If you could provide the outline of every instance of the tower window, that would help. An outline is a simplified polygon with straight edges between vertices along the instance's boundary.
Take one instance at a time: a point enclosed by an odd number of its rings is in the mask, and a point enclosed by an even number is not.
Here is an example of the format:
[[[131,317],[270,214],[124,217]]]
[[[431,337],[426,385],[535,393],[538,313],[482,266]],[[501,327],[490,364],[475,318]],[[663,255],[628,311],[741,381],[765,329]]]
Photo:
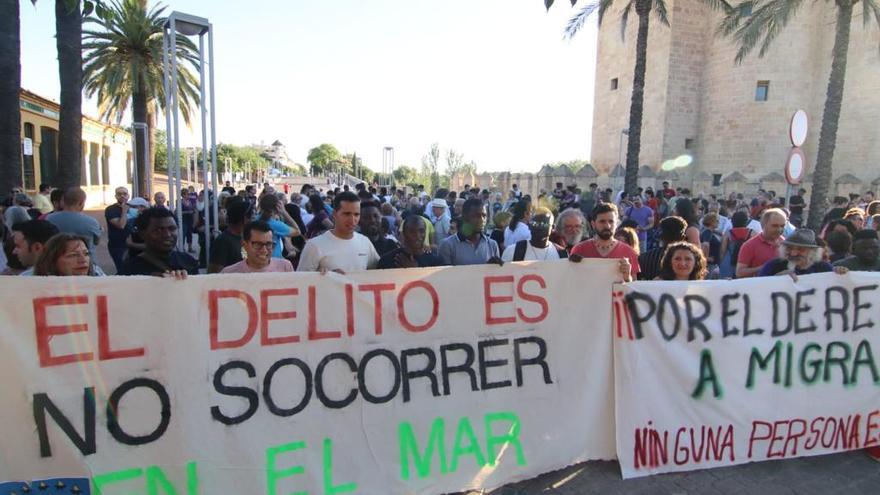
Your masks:
[[[611,90],[613,91],[618,89],[619,85],[619,83],[618,78],[615,78],[611,79]]]
[[[770,81],[758,81],[756,89],[755,97],[755,101],[768,101],[769,89]]]

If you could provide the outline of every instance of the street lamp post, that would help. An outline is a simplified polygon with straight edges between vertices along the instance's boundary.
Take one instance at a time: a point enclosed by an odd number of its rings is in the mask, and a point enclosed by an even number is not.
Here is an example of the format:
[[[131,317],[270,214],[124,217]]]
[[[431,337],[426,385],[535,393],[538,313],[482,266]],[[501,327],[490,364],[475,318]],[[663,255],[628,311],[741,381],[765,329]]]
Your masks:
[[[394,167],[394,148],[391,146],[385,146],[383,149],[383,176],[387,176],[387,182],[393,185],[394,181],[393,175]]]

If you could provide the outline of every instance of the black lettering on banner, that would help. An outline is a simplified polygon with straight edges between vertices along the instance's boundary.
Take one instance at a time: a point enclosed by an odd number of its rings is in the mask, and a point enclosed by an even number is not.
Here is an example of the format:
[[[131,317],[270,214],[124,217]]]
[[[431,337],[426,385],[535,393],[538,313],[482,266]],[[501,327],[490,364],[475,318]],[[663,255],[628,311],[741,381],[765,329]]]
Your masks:
[[[688,333],[687,341],[690,342],[696,339],[695,330],[699,330],[702,333],[704,342],[711,339],[711,334],[703,322],[709,317],[711,310],[709,301],[701,295],[694,294],[684,295],[685,310],[687,319]],[[702,306],[702,312],[699,316],[695,315],[695,311],[692,303],[697,303]]]
[[[286,358],[275,362],[269,369],[264,377],[263,388],[263,398],[270,412],[278,416],[287,417],[294,415],[302,411],[307,405],[311,397],[312,389],[312,377],[310,369],[306,363],[299,359],[295,358]],[[271,390],[272,382],[275,373],[283,367],[291,365],[297,367],[302,374],[305,380],[305,385],[302,398],[298,404],[291,408],[282,408],[277,405],[272,396]]]
[[[549,367],[546,361],[547,349],[545,341],[539,337],[533,336],[514,338],[514,361],[517,387],[523,386],[523,377],[522,368],[526,366],[536,365],[541,367],[544,381],[545,384],[552,384]],[[538,349],[537,355],[532,358],[522,359],[521,355],[520,346],[527,343],[537,345]]]
[[[258,409],[259,403],[259,398],[257,392],[251,388],[238,386],[228,386],[223,383],[223,378],[226,373],[236,369],[245,371],[249,378],[254,378],[256,375],[256,371],[251,363],[244,361],[231,361],[220,366],[215,373],[213,379],[214,390],[223,395],[243,398],[247,401],[248,405],[247,409],[241,414],[237,416],[228,416],[221,412],[220,407],[215,405],[211,407],[211,414],[213,419],[225,425],[233,425],[238,424],[247,420],[255,414]]]
[[[730,308],[730,301],[738,299],[740,296],[739,292],[731,294],[726,294],[721,297],[721,316],[722,336],[725,338],[731,336],[739,335],[739,328],[730,326],[728,320],[730,317],[735,316],[739,310]]]
[[[851,357],[851,350],[848,343],[839,341],[833,341],[827,344],[824,366],[823,382],[830,382],[831,378],[831,368],[835,365],[840,368],[843,385],[849,385],[849,378],[847,366]],[[834,349],[841,349],[843,356],[834,356]]]
[[[771,292],[772,310],[772,324],[771,337],[779,337],[785,335],[792,330],[792,311],[793,301],[789,294],[782,292]],[[785,317],[785,323],[784,327],[780,326],[779,321],[780,315]],[[780,308],[784,302],[784,310]]]
[[[38,393],[33,395],[33,412],[39,439],[41,457],[51,457],[52,453],[47,429],[46,414],[52,417],[56,424],[73,443],[83,456],[96,453],[96,439],[95,435],[96,409],[94,387],[83,388],[83,403],[84,435],[80,436],[69,420],[58,408],[46,393]]]
[[[750,328],[750,318],[751,314],[750,309],[751,307],[750,302],[750,298],[748,294],[744,294],[742,295],[744,307],[743,330],[743,336],[746,337],[752,335],[760,335],[764,333],[764,330],[758,327],[754,329]]]
[[[488,381],[488,374],[489,368],[496,367],[502,367],[507,365],[508,359],[492,360],[486,360],[486,348],[491,347],[508,345],[510,339],[491,339],[478,342],[479,369],[480,371],[480,383],[482,391],[497,388],[509,387],[513,383],[509,380],[493,382]]]
[[[329,363],[334,360],[340,360],[346,362],[352,374],[357,371],[357,364],[353,358],[347,354],[341,353],[333,353],[326,356],[319,362],[315,372],[315,393],[322,404],[331,409],[340,409],[345,407],[352,403],[357,397],[357,388],[353,387],[345,398],[338,400],[333,400],[326,395],[324,388],[324,380],[323,378],[324,370]]]
[[[388,350],[384,349],[375,349],[366,353],[361,360],[358,369],[358,374],[357,378],[361,395],[364,399],[373,404],[380,404],[388,402],[394,398],[400,389],[401,383],[401,367],[395,354]],[[392,388],[385,396],[381,396],[373,395],[367,388],[366,367],[374,358],[379,356],[383,356],[388,359],[394,369],[393,373],[394,381]]]
[[[656,322],[659,329],[665,340],[669,341],[675,338],[679,330],[681,323],[681,317],[679,311],[678,305],[673,296],[669,294],[664,293],[659,298]],[[666,309],[667,305],[670,308],[674,318],[674,327],[671,334],[666,331]]]
[[[863,303],[865,304],[860,303],[861,295],[862,291],[872,291],[877,290],[878,286],[876,283],[872,285],[861,286],[853,289],[853,298],[854,314],[852,331],[855,332],[862,328],[872,328],[874,324],[873,320],[868,319],[866,323],[859,323],[859,315],[861,310],[869,310],[873,305],[869,302]]]
[[[806,296],[813,296],[817,290],[813,289],[798,291],[795,296],[794,311],[794,333],[797,334],[812,332],[816,331],[817,327],[814,321],[811,319],[808,325],[803,325],[801,319],[802,315],[809,313],[813,308],[805,302]]]
[[[858,374],[860,367],[867,366],[872,376],[873,382],[876,384],[880,384],[880,377],[871,349],[870,343],[866,340],[861,340],[858,345],[854,354],[855,356],[853,361],[850,382],[854,384],[858,383]]]
[[[436,364],[436,357],[432,349],[424,348],[420,348],[406,349],[401,352],[401,373],[403,377],[403,402],[409,402],[411,398],[410,385],[410,380],[418,378],[427,378],[430,382],[430,386],[433,397],[439,396],[439,392],[437,380],[434,371]],[[423,369],[412,371],[410,369],[410,358],[417,355],[422,355],[426,357],[427,361]]]
[[[642,339],[644,334],[642,330],[644,324],[648,322],[654,316],[657,305],[651,296],[638,292],[630,292],[625,295],[625,299],[633,326],[634,335],[636,339]],[[648,304],[648,311],[644,314],[640,313],[638,302],[643,302]]]
[[[826,331],[830,331],[834,327],[832,315],[838,315],[842,323],[841,327],[843,332],[849,331],[849,325],[848,310],[850,298],[848,291],[841,287],[830,287],[825,290],[825,310],[824,314],[826,323]],[[832,305],[832,294],[839,294],[840,305],[836,306]]]
[[[441,345],[440,350],[441,371],[443,390],[443,395],[450,395],[449,376],[454,373],[463,373],[468,376],[471,386],[472,391],[478,391],[476,373],[473,368],[473,364],[475,359],[475,354],[472,346],[461,343],[453,343],[449,344]],[[463,363],[459,365],[449,366],[447,353],[452,351],[464,351],[465,359]]]
[[[147,378],[135,378],[125,382],[114,390],[109,399],[106,410],[107,416],[107,427],[112,436],[119,442],[126,445],[144,445],[159,439],[167,429],[170,423],[171,413],[170,397],[162,384],[155,380]],[[124,395],[131,390],[142,387],[152,390],[160,400],[161,408],[161,418],[157,427],[149,434],[138,436],[130,435],[124,431],[119,424],[120,412],[119,404]]]

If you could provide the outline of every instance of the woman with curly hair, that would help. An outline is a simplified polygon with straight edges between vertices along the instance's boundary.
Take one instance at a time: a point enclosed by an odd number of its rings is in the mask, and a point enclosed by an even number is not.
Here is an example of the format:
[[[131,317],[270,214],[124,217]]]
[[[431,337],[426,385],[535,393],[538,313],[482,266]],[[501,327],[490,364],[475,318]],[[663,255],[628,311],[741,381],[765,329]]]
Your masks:
[[[658,276],[655,280],[701,280],[705,279],[707,272],[707,266],[706,259],[701,249],[688,242],[676,242],[668,246],[665,251],[662,259],[660,272]]]
[[[95,266],[91,259],[85,239],[77,235],[61,233],[55,235],[48,240],[35,263],[33,276],[100,276],[104,273]]]

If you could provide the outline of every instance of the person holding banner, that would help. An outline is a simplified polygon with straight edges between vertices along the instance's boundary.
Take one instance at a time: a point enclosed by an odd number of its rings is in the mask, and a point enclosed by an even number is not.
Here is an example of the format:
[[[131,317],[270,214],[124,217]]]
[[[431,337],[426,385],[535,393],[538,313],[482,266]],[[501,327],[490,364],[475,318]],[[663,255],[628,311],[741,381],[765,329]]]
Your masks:
[[[850,270],[857,271],[880,271],[880,241],[876,230],[859,230],[853,239],[852,250],[852,255],[840,260],[833,264],[834,267],[844,267]]]
[[[551,211],[544,207],[538,207],[529,222],[530,240],[521,240],[512,245],[506,247],[501,258],[504,262],[515,261],[531,261],[556,260],[567,258],[566,250],[549,241],[551,228],[553,224],[553,216]]]
[[[453,266],[493,263],[502,264],[497,243],[484,233],[487,215],[480,198],[470,198],[462,205],[461,227],[455,234],[448,237],[441,242],[439,248],[439,254],[445,265],[455,265]]]
[[[33,272],[34,276],[103,276],[104,274],[93,262],[85,239],[75,234],[60,233],[49,239],[36,261]]]
[[[816,234],[811,229],[798,229],[787,239],[782,242],[782,249],[780,249],[780,256],[765,263],[758,272],[758,276],[789,275],[796,279],[796,276],[817,273],[830,272],[834,270],[828,262],[822,260],[820,248],[816,241]],[[838,268],[838,272],[843,271]]]
[[[178,228],[172,212],[167,209],[151,207],[140,213],[136,220],[136,227],[144,243],[144,250],[140,255],[128,259],[123,274],[130,275],[148,275],[181,279],[189,275],[198,275],[198,261],[190,255],[176,250],[178,232]]]
[[[682,281],[704,280],[707,274],[707,261],[701,249],[686,241],[670,244],[666,249],[661,261],[659,274],[655,280]]]
[[[595,233],[594,237],[577,245],[572,251],[569,257],[572,261],[578,262],[584,258],[615,258],[624,260],[628,271],[622,279],[626,282],[633,281],[639,272],[638,254],[628,245],[615,239],[613,235],[618,219],[618,210],[616,206],[610,203],[599,203],[593,210],[591,224]]]
[[[382,269],[427,267],[442,266],[443,262],[438,256],[424,246],[424,242],[427,235],[427,229],[425,219],[418,215],[409,215],[403,221],[401,229],[402,246],[387,253],[380,258],[377,268]]]
[[[245,225],[243,231],[243,239],[240,244],[247,254],[245,259],[222,269],[220,273],[271,273],[293,272],[293,267],[290,261],[284,258],[277,258],[271,255],[275,246],[274,233],[270,225],[262,221],[255,221]]]

